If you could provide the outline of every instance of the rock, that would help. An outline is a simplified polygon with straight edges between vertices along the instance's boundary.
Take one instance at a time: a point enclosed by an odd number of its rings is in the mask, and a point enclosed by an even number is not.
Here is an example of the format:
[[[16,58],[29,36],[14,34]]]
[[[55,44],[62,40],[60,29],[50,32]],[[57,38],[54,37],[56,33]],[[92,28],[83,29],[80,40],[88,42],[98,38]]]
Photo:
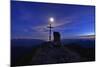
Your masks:
[[[53,41],[55,46],[60,47],[61,45],[61,36],[59,32],[53,32],[54,40]]]

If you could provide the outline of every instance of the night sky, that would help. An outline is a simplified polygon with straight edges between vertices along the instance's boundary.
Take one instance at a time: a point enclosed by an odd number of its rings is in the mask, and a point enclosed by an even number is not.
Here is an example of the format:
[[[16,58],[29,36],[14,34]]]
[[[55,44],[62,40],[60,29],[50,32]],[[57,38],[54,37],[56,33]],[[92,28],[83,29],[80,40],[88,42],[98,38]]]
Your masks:
[[[14,39],[14,38],[21,39],[19,38],[26,39],[35,39],[48,40],[48,28],[47,28],[49,21],[50,23],[49,18],[52,17],[54,18],[54,22],[52,24],[53,28],[54,27],[52,31],[56,31],[60,32],[62,39],[65,39],[69,37],[80,36],[90,35],[94,35],[95,33],[95,7],[93,6],[88,6],[76,5],[60,4],[53,4],[43,3],[29,2],[13,1],[11,3],[11,38]]]

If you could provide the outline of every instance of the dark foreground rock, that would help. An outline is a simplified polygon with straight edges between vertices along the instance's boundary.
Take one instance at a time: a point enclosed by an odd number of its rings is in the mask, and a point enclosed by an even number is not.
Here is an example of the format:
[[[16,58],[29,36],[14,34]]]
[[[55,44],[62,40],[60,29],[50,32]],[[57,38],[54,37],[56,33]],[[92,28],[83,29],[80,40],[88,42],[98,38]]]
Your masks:
[[[51,64],[60,63],[64,63],[67,62],[65,63],[70,62],[79,62],[80,61],[80,57],[77,53],[73,52],[68,49],[63,47],[64,46],[54,46],[53,44],[49,43],[45,43],[45,46],[41,46],[37,51],[35,55],[32,59],[32,61],[30,61],[30,64],[34,65],[33,64],[37,65],[42,64]],[[47,46],[46,47],[46,45],[47,45]]]
[[[58,45],[53,42],[45,42],[39,45],[40,46],[28,47],[12,47],[11,50],[12,48],[11,52],[12,50],[11,55],[11,66],[19,66],[34,65],[49,64],[64,63],[79,62],[94,61],[95,61],[95,52],[94,41],[89,41],[91,40],[87,41],[87,40],[85,41],[81,40],[83,41],[78,41],[67,43]]]

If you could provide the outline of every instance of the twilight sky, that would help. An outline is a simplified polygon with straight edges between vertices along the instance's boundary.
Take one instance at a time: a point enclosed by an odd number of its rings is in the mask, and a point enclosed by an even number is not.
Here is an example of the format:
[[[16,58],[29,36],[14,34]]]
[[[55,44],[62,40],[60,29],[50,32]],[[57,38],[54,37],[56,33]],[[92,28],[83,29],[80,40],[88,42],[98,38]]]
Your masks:
[[[33,39],[49,40],[48,39],[48,28],[47,28],[49,21],[50,23],[49,18],[52,17],[54,18],[54,22],[52,23],[53,29],[53,31],[57,31],[61,33],[62,40],[63,39],[65,39],[69,37],[79,36],[94,35],[95,33],[95,7],[93,6],[86,6],[78,5],[74,5],[54,4],[42,3],[30,2],[14,1],[12,1],[11,4],[11,36],[12,40],[14,38]]]

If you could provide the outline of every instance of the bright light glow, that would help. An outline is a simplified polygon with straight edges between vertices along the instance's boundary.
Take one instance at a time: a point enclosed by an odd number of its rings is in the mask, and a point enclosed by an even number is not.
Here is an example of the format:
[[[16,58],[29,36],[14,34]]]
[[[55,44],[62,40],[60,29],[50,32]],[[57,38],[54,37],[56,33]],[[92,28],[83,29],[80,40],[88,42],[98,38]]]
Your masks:
[[[95,35],[95,32],[86,32],[88,33],[79,34],[82,35]]]
[[[54,18],[52,17],[48,20],[50,20],[50,22],[54,22]]]

